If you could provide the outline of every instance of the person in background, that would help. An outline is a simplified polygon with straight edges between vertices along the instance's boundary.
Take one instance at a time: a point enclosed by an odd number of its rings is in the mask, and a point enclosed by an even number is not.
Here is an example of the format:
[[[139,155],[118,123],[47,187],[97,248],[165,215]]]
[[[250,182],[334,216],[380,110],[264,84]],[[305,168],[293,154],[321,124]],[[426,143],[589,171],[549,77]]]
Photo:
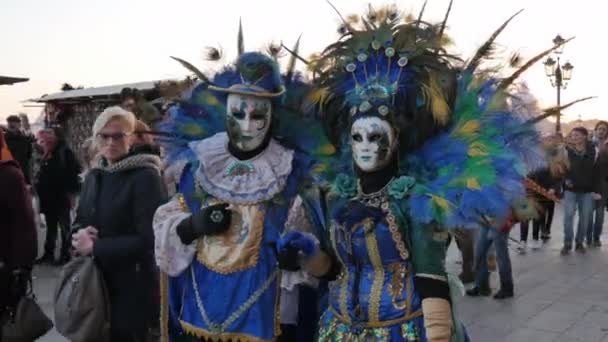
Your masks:
[[[83,170],[81,174],[81,179],[84,179],[86,175],[91,168],[98,163],[98,150],[96,146],[93,138],[88,138],[82,143],[81,150],[81,159],[83,162]]]
[[[160,156],[161,153],[160,148],[155,142],[151,134],[150,135],[151,130],[149,126],[140,120],[136,120],[135,125],[135,129],[134,133],[131,137],[132,150],[143,153],[149,153],[154,154]]]
[[[569,254],[572,248],[573,239],[576,241],[575,250],[581,253],[585,253],[585,246],[583,245],[593,208],[593,201],[601,199],[599,192],[596,165],[596,151],[592,144],[588,144],[588,132],[586,128],[582,127],[576,127],[570,133],[570,139],[567,150],[570,167],[565,176],[564,187],[564,244],[561,253],[563,256]],[[578,207],[579,218],[578,227],[575,238],[573,235],[573,225],[574,217]]]
[[[14,307],[27,290],[27,285],[37,252],[37,237],[31,198],[22,173],[17,162],[8,158],[9,154],[1,153],[0,158],[0,282],[0,317],[4,316],[4,310]],[[0,150],[5,149],[4,133],[0,128]]]
[[[548,169],[536,175],[536,179],[537,183],[554,194],[558,198],[562,198],[563,194],[563,188],[564,178],[570,166],[567,150],[564,145],[564,139],[560,134],[556,134],[543,138],[543,145],[548,157]],[[541,238],[544,243],[551,238],[551,226],[553,219],[555,208],[555,202],[543,196],[540,202],[543,210],[540,217],[541,223]]]
[[[75,155],[65,142],[62,131],[58,126],[40,131],[38,135],[38,142],[42,150],[40,170],[35,185],[39,197],[41,213],[45,215],[47,226],[47,232],[44,255],[38,262],[43,263],[55,263],[54,255],[55,245],[59,227],[61,227],[62,239],[61,254],[58,263],[62,264],[69,260],[69,235],[71,228],[70,210],[74,207],[77,195],[80,188],[80,178],[81,166]]]
[[[22,122],[19,116],[15,115],[12,115],[7,118],[7,129],[5,137],[5,141],[11,152],[15,160],[21,168],[27,184],[31,184],[31,162],[33,150],[33,139],[22,131]]]
[[[21,119],[22,131],[23,133],[28,136],[33,137],[33,134],[31,130],[31,127],[28,116],[26,114],[22,113],[20,113],[19,115],[20,121]]]
[[[120,95],[121,99],[121,107],[125,110],[137,115],[137,89],[125,88],[123,88]]]
[[[489,281],[488,252],[493,243],[494,244],[497,258],[500,283],[500,289],[493,297],[499,300],[514,297],[514,290],[511,263],[508,247],[509,233],[515,222],[512,215],[504,222],[496,227],[496,222],[488,222],[479,228],[477,243],[475,250],[475,267],[476,273],[475,286],[466,291],[466,295],[475,297],[480,296],[490,296],[491,290]]]
[[[151,104],[147,102],[143,95],[138,89],[132,88],[123,88],[121,91],[121,104],[122,108],[134,114],[136,118],[151,126],[155,123],[162,119],[160,112]]]
[[[100,154],[100,163],[92,168],[86,177],[81,195],[75,226],[80,228],[72,235],[72,244],[77,254],[85,256],[92,255],[101,269],[108,291],[111,316],[111,341],[144,341],[151,327],[150,318],[153,312],[158,312],[158,301],[154,294],[157,290],[158,276],[154,261],[154,239],[152,220],[157,207],[165,202],[160,175],[160,160],[158,156],[150,154],[134,154],[129,152],[131,147],[131,137],[134,131],[135,121],[133,114],[118,107],[109,107],[100,114],[93,125],[93,135]]]
[[[543,241],[547,241],[550,237],[550,230],[555,204],[553,200],[539,194],[528,192],[528,196],[532,198],[538,209],[538,216],[531,220],[527,220],[520,222],[520,236],[521,242],[518,251],[522,254],[526,254],[528,246],[527,242],[530,223],[532,224],[532,241],[529,246],[533,250],[537,250],[542,247]],[[566,169],[558,165],[551,165],[548,167],[540,169],[529,174],[528,178],[533,181],[548,192],[551,196],[558,196]]]
[[[587,229],[587,246],[592,247],[601,247],[601,236],[603,228],[606,201],[608,198],[608,147],[608,122],[604,121],[599,121],[595,127],[594,143],[596,150],[596,177],[598,182],[600,199],[595,199],[594,202],[592,212]]]
[[[475,280],[474,263],[474,259],[475,231],[468,229],[457,229],[453,235],[455,241],[458,249],[460,251],[462,260],[462,270],[458,278],[465,284],[473,282]],[[448,249],[452,239],[452,235],[450,235],[446,246]]]
[[[569,167],[569,162],[567,152],[563,144],[563,139],[561,136],[553,135],[542,138],[542,145],[546,158],[546,167],[536,170],[528,175],[528,179],[546,191],[551,198],[529,189],[528,196],[535,205],[538,214],[534,219],[524,221],[520,223],[521,231],[521,242],[518,249],[521,254],[526,254],[528,233],[530,222],[533,229],[532,236],[533,240],[529,246],[534,250],[539,249],[543,246],[541,240],[545,242],[550,239],[550,229],[553,217],[555,205],[554,201],[561,197],[563,180]]]
[[[530,223],[530,220],[526,220],[519,223],[520,229],[520,242],[517,249],[520,254],[526,254],[528,249],[527,241]],[[532,249],[537,249],[541,247],[538,244],[539,235],[539,231],[534,228],[533,235]]]

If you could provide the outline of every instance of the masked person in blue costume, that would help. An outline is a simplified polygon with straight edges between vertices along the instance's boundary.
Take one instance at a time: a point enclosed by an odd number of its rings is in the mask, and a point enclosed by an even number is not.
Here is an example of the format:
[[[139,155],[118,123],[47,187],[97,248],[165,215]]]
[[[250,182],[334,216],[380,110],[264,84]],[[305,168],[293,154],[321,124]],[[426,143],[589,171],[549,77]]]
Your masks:
[[[503,221],[526,195],[523,183],[526,173],[535,167],[529,161],[542,160],[539,137],[529,119],[519,114],[527,113],[509,104],[510,86],[527,65],[508,78],[499,78],[478,68],[481,62],[488,55],[493,41],[506,24],[502,26],[466,65],[444,50],[449,38],[443,34],[446,23],[432,24],[422,21],[422,15],[404,17],[393,7],[372,9],[364,16],[344,16],[340,39],[308,62],[315,77],[315,90],[309,98],[322,114],[323,120],[338,152],[326,161],[325,167],[316,167],[326,187],[324,224],[327,240],[337,258],[324,268],[338,275],[329,285],[329,304],[320,321],[319,341],[467,341],[468,337],[456,318],[449,278],[445,268],[447,238],[457,228],[475,228],[487,221]],[[298,250],[303,257],[314,259],[326,254],[307,235],[295,231],[286,233],[279,243],[280,250]]]
[[[154,219],[157,264],[166,275],[162,280],[162,340],[179,341],[274,341],[282,338],[280,323],[284,317],[291,316],[289,323],[299,315],[288,312],[297,309],[297,285],[316,286],[316,277],[327,273],[327,255],[323,253],[298,265],[293,257],[285,256],[287,272],[280,271],[276,243],[285,231],[298,231],[317,243],[312,230],[319,225],[308,220],[309,211],[316,211],[313,196],[305,185],[310,166],[310,158],[291,147],[286,126],[296,124],[290,119],[296,115],[287,108],[296,107],[297,93],[306,87],[293,73],[293,57],[287,75],[280,74],[276,58],[257,52],[243,52],[241,32],[238,60],[209,78],[188,62],[175,58],[195,74],[199,81],[186,90],[178,104],[170,109],[169,118],[156,128],[165,133],[166,164],[169,171],[181,173],[177,195],[167,204],[159,208]],[[217,50],[211,50],[210,55],[218,56]]]

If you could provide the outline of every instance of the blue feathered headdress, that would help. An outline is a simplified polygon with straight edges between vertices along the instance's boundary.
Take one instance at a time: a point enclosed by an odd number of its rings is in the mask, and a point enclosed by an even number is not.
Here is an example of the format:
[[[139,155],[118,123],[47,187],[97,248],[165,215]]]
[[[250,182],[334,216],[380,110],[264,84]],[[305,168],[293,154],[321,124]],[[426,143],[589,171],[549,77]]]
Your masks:
[[[538,161],[544,160],[540,146],[540,137],[528,115],[538,110],[514,105],[518,95],[510,86],[524,71],[556,47],[547,50],[531,59],[509,77],[502,78],[493,73],[479,69],[480,63],[492,53],[493,42],[514,16],[505,22],[463,67],[452,67],[459,61],[445,52],[444,45],[450,40],[443,34],[449,12],[442,23],[435,25],[421,20],[424,9],[416,19],[412,16],[404,18],[391,8],[376,10],[371,8],[367,16],[348,16],[341,29],[342,39],[328,47],[310,63],[317,80],[313,101],[320,108],[330,132],[335,133],[334,141],[342,146],[341,153],[332,165],[333,169],[346,170],[353,176],[350,148],[346,143],[352,121],[361,116],[377,116],[391,123],[399,131],[399,157],[401,172],[414,177],[417,181],[410,194],[408,204],[412,221],[420,223],[436,222],[447,228],[474,227],[490,218],[501,221],[512,212],[526,195],[524,180],[528,173],[541,165]]]
[[[188,146],[190,142],[204,139],[225,130],[226,101],[229,94],[241,94],[271,99],[273,105],[273,122],[272,131],[273,137],[285,146],[299,152],[310,161],[307,165],[313,172],[328,169],[328,159],[335,151],[332,144],[326,139],[320,121],[302,114],[304,99],[308,98],[311,88],[295,70],[296,55],[290,59],[286,74],[281,74],[277,61],[278,50],[269,49],[271,56],[258,52],[244,52],[242,26],[239,30],[239,56],[235,63],[224,67],[212,77],[208,77],[189,62],[172,57],[197,76],[199,81],[184,92],[176,105],[168,109],[168,117],[156,127],[165,137],[161,141],[166,152],[165,165],[180,165],[196,158]],[[221,59],[218,49],[210,49],[208,54],[211,59]],[[299,43],[299,39],[292,50],[297,53]]]

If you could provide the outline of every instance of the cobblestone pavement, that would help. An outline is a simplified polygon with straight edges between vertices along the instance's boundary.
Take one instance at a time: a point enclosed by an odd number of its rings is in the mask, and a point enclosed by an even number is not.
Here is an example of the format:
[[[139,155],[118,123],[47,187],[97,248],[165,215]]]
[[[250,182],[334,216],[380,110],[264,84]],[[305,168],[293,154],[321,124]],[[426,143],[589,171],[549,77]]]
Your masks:
[[[473,342],[498,342],[503,341],[526,342],[608,342],[608,239],[604,239],[604,248],[588,250],[585,254],[574,253],[568,256],[560,256],[563,211],[557,209],[553,226],[553,239],[540,250],[530,251],[525,255],[519,255],[516,250],[517,244],[513,242],[510,247],[513,266],[515,289],[515,298],[503,301],[497,301],[491,298],[471,298],[463,297],[455,304]],[[35,289],[40,303],[48,314],[52,316],[52,300],[58,268],[40,267],[35,270]],[[449,250],[448,269],[458,274],[460,268],[458,252],[453,243]],[[38,340],[44,342],[61,342],[66,341],[54,331]],[[519,229],[517,226],[510,235],[514,238],[519,238]],[[496,289],[497,275],[492,273],[492,288]]]

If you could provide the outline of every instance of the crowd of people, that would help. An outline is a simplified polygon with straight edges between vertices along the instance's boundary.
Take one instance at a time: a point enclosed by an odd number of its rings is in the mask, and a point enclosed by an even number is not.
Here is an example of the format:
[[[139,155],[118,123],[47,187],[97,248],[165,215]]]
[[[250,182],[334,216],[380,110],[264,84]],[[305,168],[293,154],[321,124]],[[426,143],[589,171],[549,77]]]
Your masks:
[[[0,217],[4,218],[0,260],[0,319],[27,293],[34,264],[65,265],[76,258],[91,257],[101,272],[109,310],[107,331],[89,330],[90,342],[107,333],[110,341],[313,341],[469,341],[467,334],[452,308],[455,292],[445,269],[447,249],[453,237],[463,255],[461,281],[474,284],[466,293],[471,296],[490,296],[489,272],[497,266],[501,286],[493,298],[506,299],[515,296],[509,251],[511,228],[520,224],[519,252],[540,248],[550,239],[556,202],[564,204],[564,239],[562,255],[599,247],[608,196],[608,122],[600,121],[592,133],[578,126],[567,136],[541,136],[515,107],[503,99],[514,94],[504,80],[476,71],[481,61],[474,58],[466,68],[455,67],[458,59],[445,53],[441,30],[429,30],[424,21],[402,22],[396,9],[388,7],[363,18],[357,31],[347,25],[350,35],[317,55],[313,64],[320,77],[309,85],[295,74],[296,48],[286,73],[281,73],[276,59],[258,52],[245,52],[240,32],[238,60],[210,77],[181,59],[177,59],[199,78],[165,114],[164,120],[130,90],[122,91],[123,104],[106,108],[97,116],[89,138],[78,152],[69,149],[62,127],[50,125],[33,135],[23,117],[9,116],[6,131],[0,129]],[[36,260],[39,213],[47,226],[43,256]],[[538,168],[528,164],[529,156],[545,158]],[[316,115],[294,115],[312,107]],[[397,51],[416,51],[409,58]],[[576,212],[579,218],[575,235],[573,227]],[[61,243],[57,259],[55,254],[58,236]],[[531,224],[533,241],[527,244]]]
[[[556,203],[561,202],[563,206],[563,227],[559,227],[563,232],[563,246],[560,254],[567,257],[573,249],[579,253],[585,253],[588,248],[601,248],[601,235],[603,230],[604,214],[608,206],[608,193],[606,192],[608,183],[608,121],[599,121],[592,132],[583,127],[575,127],[565,138],[560,135],[547,136],[544,141],[548,157],[546,166],[528,175],[529,179],[546,191],[533,194],[538,211],[536,217],[519,223],[520,232],[517,250],[521,254],[540,249],[551,240],[551,233]],[[499,279],[501,288],[494,298],[501,299],[513,296],[513,283],[509,249],[510,230],[515,227],[514,222],[509,222],[501,230],[487,232],[481,231],[475,249],[476,278],[471,276],[470,261],[463,261],[463,272],[460,277],[465,283],[474,280],[475,286],[466,292],[471,296],[486,296],[491,294],[488,279],[488,255],[492,241],[496,251],[490,266],[496,267],[494,260],[498,261]],[[460,246],[464,260],[473,254],[471,245]],[[529,229],[532,223],[532,242],[528,245]],[[576,235],[574,233],[574,220],[578,216]],[[493,236],[488,242],[488,233]]]
[[[93,138],[76,153],[67,146],[62,127],[52,125],[33,134],[21,126],[23,120],[17,116],[8,116],[6,131],[0,128],[0,147],[3,152],[0,162],[2,193],[0,204],[3,220],[3,239],[0,272],[2,276],[2,286],[0,306],[3,318],[5,308],[14,307],[31,287],[31,273],[35,265],[63,266],[75,255],[92,255],[99,262],[111,301],[120,305],[112,305],[113,326],[118,329],[118,323],[125,322],[126,339],[117,334],[121,341],[130,339],[134,323],[129,317],[142,317],[140,325],[158,327],[153,311],[158,311],[158,272],[154,262],[151,223],[154,212],[167,196],[160,177],[160,148],[149,135],[150,128],[125,109],[117,106],[108,108],[100,114],[93,128]],[[46,226],[46,232],[43,255],[38,259],[38,234]],[[57,254],[56,247],[58,240],[61,244]]]

